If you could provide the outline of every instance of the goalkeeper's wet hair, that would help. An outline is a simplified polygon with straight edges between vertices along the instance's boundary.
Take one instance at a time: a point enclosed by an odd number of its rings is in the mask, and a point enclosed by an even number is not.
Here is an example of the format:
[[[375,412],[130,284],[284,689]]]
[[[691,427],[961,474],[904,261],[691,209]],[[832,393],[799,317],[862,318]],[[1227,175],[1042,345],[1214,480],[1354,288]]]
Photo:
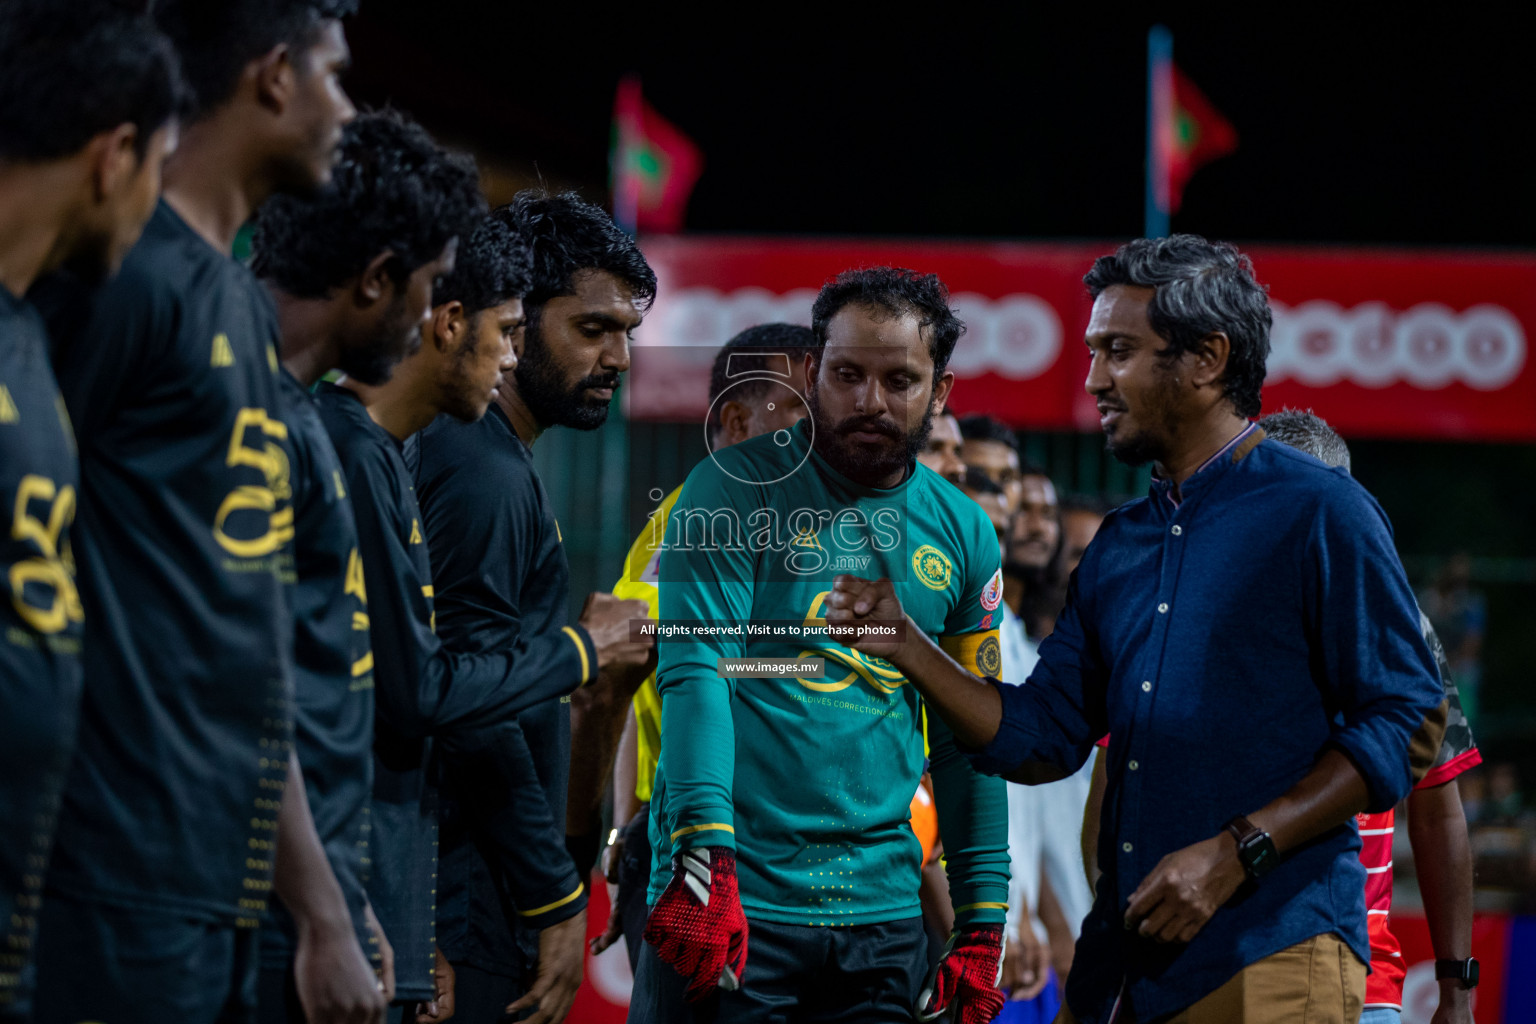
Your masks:
[[[824,286],[813,304],[811,325],[817,349],[825,348],[828,326],[837,313],[851,305],[861,306],[894,317],[914,316],[928,337],[930,355],[934,364],[934,382],[941,377],[965,326],[949,305],[949,291],[937,275],[920,273],[909,269],[884,266],[844,271]]]

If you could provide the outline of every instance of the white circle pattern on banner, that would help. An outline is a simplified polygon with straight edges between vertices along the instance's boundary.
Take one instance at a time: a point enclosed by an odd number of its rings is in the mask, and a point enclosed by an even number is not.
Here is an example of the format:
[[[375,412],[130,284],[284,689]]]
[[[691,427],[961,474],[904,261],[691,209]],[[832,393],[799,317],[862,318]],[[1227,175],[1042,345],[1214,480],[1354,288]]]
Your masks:
[[[1495,391],[1511,384],[1524,367],[1528,347],[1522,324],[1506,307],[1478,303],[1459,313],[1441,303],[1420,303],[1401,311],[1377,300],[1346,307],[1329,300],[1311,300],[1292,307],[1272,300],[1274,319],[1267,382],[1290,380],[1312,387],[1327,387],[1346,380],[1374,390],[1402,382],[1429,391],[1457,382],[1481,391]],[[962,378],[992,373],[1017,382],[1039,377],[1056,364],[1063,347],[1062,320],[1050,302],[1022,292],[995,299],[972,292],[954,294],[951,302],[967,327],[951,359],[950,368]],[[723,292],[710,288],[686,288],[662,299],[638,332],[640,345],[712,346],[748,327],[770,321],[808,325],[815,291],[800,288],[781,295],[754,286]]]
[[[1379,302],[1367,302],[1346,309],[1331,301],[1315,300],[1292,307],[1272,301],[1275,316],[1267,382],[1291,379],[1311,387],[1325,387],[1347,380],[1372,389],[1402,382],[1430,391],[1458,382],[1481,391],[1495,391],[1511,384],[1525,366],[1526,340],[1521,324],[1505,307],[1481,303],[1459,313],[1439,303],[1422,303],[1400,313]]]

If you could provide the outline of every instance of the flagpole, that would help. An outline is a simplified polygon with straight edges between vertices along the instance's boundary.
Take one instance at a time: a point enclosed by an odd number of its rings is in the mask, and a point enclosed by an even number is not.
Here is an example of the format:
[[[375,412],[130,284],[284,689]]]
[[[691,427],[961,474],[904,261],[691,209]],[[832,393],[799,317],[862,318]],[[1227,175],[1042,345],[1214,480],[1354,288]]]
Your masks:
[[[612,157],[613,165],[611,172],[614,184],[613,209],[615,223],[629,235],[635,236],[638,228],[639,182],[638,174],[633,164],[636,158],[641,110],[641,85],[638,76],[629,75],[621,79],[617,89],[615,107],[615,145]]]
[[[1155,25],[1148,32],[1147,56],[1146,147],[1144,209],[1144,237],[1152,238],[1165,237],[1169,234],[1168,155],[1159,133],[1166,128],[1165,122],[1171,114],[1172,34],[1165,26]]]

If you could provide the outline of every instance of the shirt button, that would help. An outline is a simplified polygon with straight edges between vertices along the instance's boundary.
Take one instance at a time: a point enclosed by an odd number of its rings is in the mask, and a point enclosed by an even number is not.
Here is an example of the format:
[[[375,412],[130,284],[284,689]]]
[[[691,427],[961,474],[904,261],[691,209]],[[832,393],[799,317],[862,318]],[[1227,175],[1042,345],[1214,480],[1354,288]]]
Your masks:
[[[1135,771],[1139,769],[1139,762],[1135,760],[1131,760],[1128,764],[1128,767],[1131,771]]]
[[[1183,532],[1181,525],[1174,525],[1171,529],[1171,533],[1175,536],[1181,536]]]
[[[1128,842],[1122,844],[1122,848],[1123,852],[1128,853],[1132,852],[1133,848],[1132,844]]]
[[[1157,608],[1159,613],[1166,613],[1169,607],[1167,603],[1165,602],[1159,604]]]
[[[1152,684],[1148,681],[1144,681],[1141,687],[1144,692],[1150,692],[1152,688]]]

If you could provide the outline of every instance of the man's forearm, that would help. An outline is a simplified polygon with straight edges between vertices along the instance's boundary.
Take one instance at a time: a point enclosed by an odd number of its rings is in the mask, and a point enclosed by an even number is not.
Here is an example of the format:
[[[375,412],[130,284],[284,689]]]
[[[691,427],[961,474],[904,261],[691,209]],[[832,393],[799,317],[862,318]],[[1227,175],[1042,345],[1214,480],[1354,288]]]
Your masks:
[[[1278,852],[1283,854],[1332,828],[1344,824],[1367,807],[1369,795],[1365,780],[1349,758],[1336,749],[1328,749],[1318,760],[1311,771],[1282,796],[1247,816],[1254,826],[1268,832]]]
[[[966,670],[940,648],[909,619],[906,624],[907,640],[891,660],[923,697],[925,704],[949,726],[958,744],[964,749],[978,750],[987,746],[996,735],[1002,720],[1002,701],[994,686]]]
[[[666,806],[651,806],[665,839],[679,848],[695,846],[723,846],[734,850],[734,818],[735,732],[730,682],[714,677],[713,664],[707,670],[695,663],[669,674],[658,673],[658,690],[662,697],[662,749],[668,768]]]
[[[350,916],[341,887],[335,877],[314,826],[298,756],[295,752],[290,755],[288,773],[278,821],[277,851],[274,869],[274,886],[279,897],[301,927],[333,928],[351,930]]]
[[[1454,779],[1441,785],[1414,791],[1408,799],[1408,826],[1420,890],[1436,958],[1462,960],[1470,956],[1473,908],[1473,864],[1466,822],[1457,784]]]
[[[600,827],[601,805],[627,718],[631,699],[638,683],[631,677],[648,672],[645,666],[611,666],[601,670],[597,683],[573,693],[571,703],[571,754],[566,817],[568,834],[578,835],[594,832]],[[615,826],[622,826],[623,822],[615,818]]]
[[[624,727],[616,754],[612,777],[613,795],[613,823],[615,828],[622,828],[640,810],[640,802],[636,791],[638,771],[638,724],[632,705],[626,717]]]

